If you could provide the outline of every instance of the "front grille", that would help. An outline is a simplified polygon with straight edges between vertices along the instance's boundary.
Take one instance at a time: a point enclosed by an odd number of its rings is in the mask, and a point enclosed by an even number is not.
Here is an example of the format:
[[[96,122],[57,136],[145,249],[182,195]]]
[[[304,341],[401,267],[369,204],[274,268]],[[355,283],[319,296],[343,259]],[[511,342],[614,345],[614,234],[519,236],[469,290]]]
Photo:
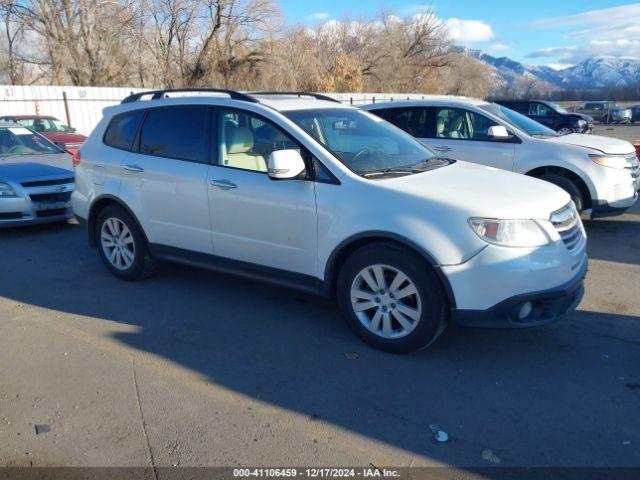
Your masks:
[[[71,192],[63,192],[59,193],[52,193],[32,194],[28,195],[33,202],[40,203],[51,203],[66,202],[70,201],[71,197]]]
[[[57,185],[70,184],[74,183],[74,178],[63,178],[61,179],[42,180],[36,181],[30,181],[20,183],[24,187],[37,187],[50,186]]]
[[[55,209],[41,210],[36,212],[37,217],[41,217],[39,218],[46,217],[59,216],[63,215],[67,213],[68,209],[64,208],[58,208],[60,209]]]
[[[580,247],[585,237],[582,227],[581,220],[572,202],[571,204],[553,213],[550,219],[552,223],[558,232],[566,247],[570,252],[574,251]]]
[[[0,220],[12,220],[19,219],[23,218],[23,214],[20,212],[4,212],[0,213]]]
[[[629,167],[627,167],[631,172],[632,178],[636,179],[640,178],[640,162],[637,157],[638,156],[634,153],[627,156],[626,159],[629,164]]]

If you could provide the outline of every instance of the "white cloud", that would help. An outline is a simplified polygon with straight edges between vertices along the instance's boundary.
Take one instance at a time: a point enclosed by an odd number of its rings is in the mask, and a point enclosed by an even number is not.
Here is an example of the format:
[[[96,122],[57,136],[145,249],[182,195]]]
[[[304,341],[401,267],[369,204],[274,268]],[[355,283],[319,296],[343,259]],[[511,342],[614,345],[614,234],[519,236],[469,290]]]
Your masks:
[[[331,17],[330,13],[322,12],[311,13],[307,18],[307,20],[313,22],[319,22],[329,20]]]
[[[640,2],[627,5],[589,11],[573,15],[547,18],[535,21],[531,24],[535,27],[544,28],[551,28],[580,25],[605,25],[615,23],[627,23],[640,18]]]
[[[575,64],[590,58],[603,56],[636,58],[640,59],[640,39],[618,39],[616,40],[594,40],[582,45],[574,45],[563,47],[555,47],[545,48],[531,53],[526,57],[533,58],[547,58],[551,57],[559,59],[558,63],[568,63]]]
[[[487,41],[492,40],[495,36],[491,26],[480,20],[470,20],[455,18],[456,17],[443,20],[450,39],[457,44],[463,44]]]
[[[553,57],[557,63],[578,63],[588,58],[604,56],[623,57],[640,57],[640,3],[636,2],[627,5],[588,11],[573,15],[548,18],[535,21],[529,24],[535,28],[544,29],[564,29],[564,37],[573,43],[568,46],[545,48],[529,53],[528,58],[538,58]]]
[[[495,43],[490,45],[488,45],[490,46],[486,49],[492,52],[503,52],[508,51],[513,49],[510,45],[503,43]]]

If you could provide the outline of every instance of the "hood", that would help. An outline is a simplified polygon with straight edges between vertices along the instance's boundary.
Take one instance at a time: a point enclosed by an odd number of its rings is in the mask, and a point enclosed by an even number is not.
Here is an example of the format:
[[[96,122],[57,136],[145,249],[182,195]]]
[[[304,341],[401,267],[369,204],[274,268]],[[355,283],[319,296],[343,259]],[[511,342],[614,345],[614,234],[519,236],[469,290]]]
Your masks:
[[[54,142],[61,142],[74,144],[77,143],[82,143],[86,140],[85,136],[80,134],[69,132],[42,132],[41,134],[50,141]]]
[[[593,117],[590,116],[590,115],[573,112],[570,112],[569,115],[577,117],[586,121],[589,123],[593,123],[594,121]]]
[[[598,151],[598,152],[608,154],[630,154],[635,152],[633,145],[627,141],[606,137],[594,135],[576,134],[570,134],[561,136],[545,138],[544,141],[559,143],[583,147]]]
[[[0,163],[0,180],[4,180],[16,182],[21,182],[27,180],[45,178],[57,178],[74,177],[74,172],[50,165],[34,163]]]
[[[570,197],[567,193],[555,185],[524,175],[461,161],[451,165],[427,172],[386,180],[379,180],[387,187],[414,197],[420,197],[433,203],[445,203],[468,216],[509,219],[549,219],[551,214],[569,203]]]
[[[14,155],[0,156],[0,167],[9,164],[26,164],[31,163],[36,164],[47,165],[73,171],[72,156],[65,152],[55,154],[46,154],[24,155]]]

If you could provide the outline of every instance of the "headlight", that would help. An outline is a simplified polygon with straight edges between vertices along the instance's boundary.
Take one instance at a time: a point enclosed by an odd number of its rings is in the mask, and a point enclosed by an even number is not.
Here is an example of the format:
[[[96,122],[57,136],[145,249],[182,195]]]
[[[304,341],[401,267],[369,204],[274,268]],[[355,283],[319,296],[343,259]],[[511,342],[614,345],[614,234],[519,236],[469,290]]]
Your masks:
[[[577,123],[580,126],[584,126],[588,123],[583,119],[579,119]]]
[[[14,189],[8,183],[0,182],[0,198],[9,197],[16,197],[17,195]]]
[[[622,170],[631,166],[625,157],[619,156],[610,155],[606,155],[590,154],[589,157],[592,161],[598,164],[603,166]]]
[[[505,220],[481,218],[470,218],[468,222],[472,230],[483,240],[489,243],[501,246],[512,247],[534,247],[543,246],[549,244],[550,240],[541,226],[534,220]]]

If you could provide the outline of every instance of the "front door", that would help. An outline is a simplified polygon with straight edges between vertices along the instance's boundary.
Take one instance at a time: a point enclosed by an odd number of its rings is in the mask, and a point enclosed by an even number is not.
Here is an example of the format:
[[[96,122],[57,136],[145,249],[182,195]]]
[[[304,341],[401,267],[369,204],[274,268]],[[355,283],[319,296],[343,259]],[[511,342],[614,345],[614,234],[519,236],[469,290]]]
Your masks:
[[[207,178],[215,255],[269,267],[310,275],[315,273],[317,254],[317,219],[314,183],[303,178],[287,180],[271,180],[267,174],[267,158],[272,151],[280,149],[301,149],[300,145],[268,120],[252,112],[234,109],[220,109],[212,137],[217,140],[217,152]]]
[[[488,128],[499,124],[481,114],[461,108],[443,107],[435,107],[435,131],[428,137],[419,139],[424,143],[439,154],[444,157],[476,163],[507,170],[512,170],[514,166],[515,144],[510,141],[496,141],[488,137]]]

